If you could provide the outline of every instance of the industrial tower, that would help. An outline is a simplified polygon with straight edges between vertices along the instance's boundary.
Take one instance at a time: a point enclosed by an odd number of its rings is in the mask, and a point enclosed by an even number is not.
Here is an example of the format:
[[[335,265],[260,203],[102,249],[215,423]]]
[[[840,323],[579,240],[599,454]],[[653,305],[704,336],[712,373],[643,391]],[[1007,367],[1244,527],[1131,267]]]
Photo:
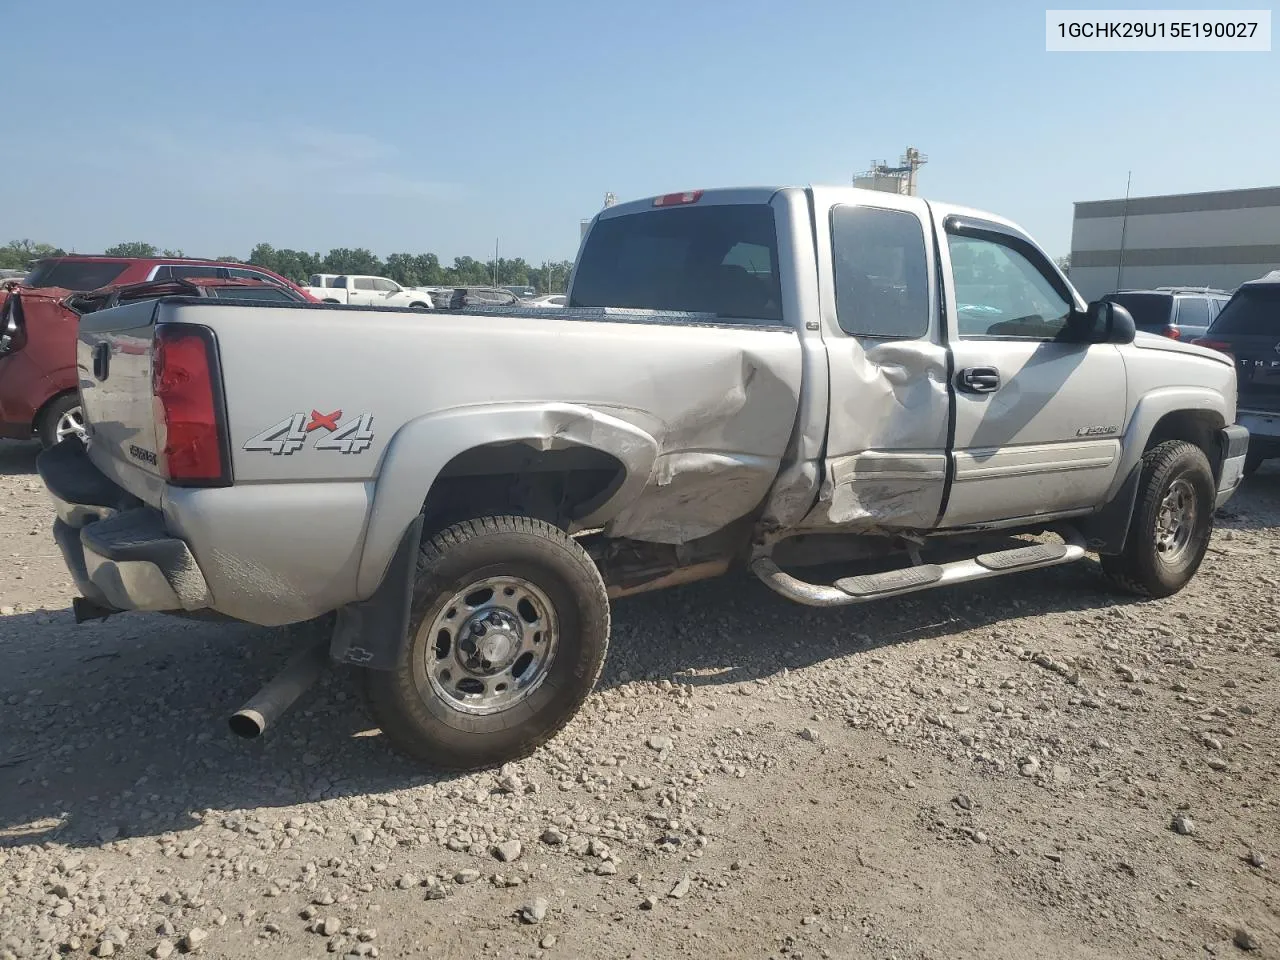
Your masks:
[[[854,175],[852,186],[909,196],[917,196],[917,172],[929,159],[916,148],[909,146],[901,157],[898,166],[890,167],[885,160],[874,161],[870,170]]]

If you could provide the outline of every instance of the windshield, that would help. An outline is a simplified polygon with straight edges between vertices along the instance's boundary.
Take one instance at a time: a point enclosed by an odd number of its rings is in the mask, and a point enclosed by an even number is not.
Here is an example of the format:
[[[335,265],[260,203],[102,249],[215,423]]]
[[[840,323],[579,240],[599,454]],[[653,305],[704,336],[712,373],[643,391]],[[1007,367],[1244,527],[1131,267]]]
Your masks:
[[[119,262],[86,260],[82,261],[48,260],[37,262],[23,280],[24,285],[31,287],[59,287],[79,292],[90,291],[111,283],[124,272],[128,264]]]
[[[706,313],[733,318],[778,321],[782,320],[776,234],[772,208],[765,204],[736,204],[683,207],[651,211],[600,220],[589,234],[576,269],[570,306],[614,307]]]
[[[1253,287],[1241,287],[1228,302],[1212,325],[1211,332],[1216,335],[1234,334],[1239,335],[1267,335],[1280,336],[1280,285],[1261,285]]]
[[[1167,325],[1170,321],[1172,297],[1164,294],[1150,293],[1112,293],[1102,299],[1124,306],[1132,316],[1137,327],[1142,328],[1158,328]]]

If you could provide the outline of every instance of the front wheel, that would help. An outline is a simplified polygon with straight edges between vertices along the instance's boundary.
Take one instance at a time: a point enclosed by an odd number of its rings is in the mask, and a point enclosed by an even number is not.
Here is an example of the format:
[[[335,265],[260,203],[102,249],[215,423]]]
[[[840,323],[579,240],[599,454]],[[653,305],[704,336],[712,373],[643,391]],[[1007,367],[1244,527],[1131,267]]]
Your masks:
[[[1207,458],[1199,447],[1184,441],[1167,441],[1144,453],[1138,496],[1123,553],[1101,557],[1103,571],[1112,582],[1129,592],[1155,598],[1170,596],[1181,590],[1195,575],[1204,557],[1212,530],[1216,490],[1215,480]]]
[[[407,643],[393,671],[364,670],[365,689],[373,714],[391,743],[404,754],[437,767],[475,769],[521,759],[552,738],[572,719],[593,688],[605,661],[610,629],[610,611],[606,590],[595,564],[577,542],[549,523],[520,516],[494,516],[458,523],[427,539],[420,548]]]
[[[415,301],[409,305],[410,309],[421,310],[428,310],[432,308],[429,305],[423,302]]]

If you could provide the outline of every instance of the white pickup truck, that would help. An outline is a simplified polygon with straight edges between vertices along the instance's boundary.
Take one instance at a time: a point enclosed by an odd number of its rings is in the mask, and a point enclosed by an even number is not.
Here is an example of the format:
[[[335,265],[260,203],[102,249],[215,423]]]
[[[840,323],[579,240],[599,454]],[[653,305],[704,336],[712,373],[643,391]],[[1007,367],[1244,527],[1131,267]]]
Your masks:
[[[257,735],[332,661],[360,669],[374,714],[393,744],[433,765],[474,768],[523,756],[555,735],[587,698],[606,658],[611,599],[748,568],[769,588],[803,605],[851,605],[1099,557],[1102,574],[1122,589],[1153,598],[1180,591],[1201,565],[1216,511],[1238,488],[1250,437],[1236,421],[1236,372],[1225,354],[1142,333],[1121,305],[1084,302],[1049,257],[1013,222],[968,208],[847,187],[696,190],[616,205],[596,214],[581,248],[564,310],[437,311],[425,322],[388,309],[352,312],[323,304],[243,304],[175,296],[88,313],[79,320],[78,366],[88,441],[67,439],[39,456],[38,469],[57,507],[54,535],[80,591],[78,618],[142,609],[220,615],[264,625],[333,620],[333,629],[231,718],[238,733]],[[804,570],[857,559],[875,565],[823,583]]]
[[[310,276],[309,285],[303,288],[322,302],[369,306],[392,306],[426,310],[433,309],[432,299],[428,293],[419,289],[407,288],[387,278],[363,275],[338,275],[318,274]]]

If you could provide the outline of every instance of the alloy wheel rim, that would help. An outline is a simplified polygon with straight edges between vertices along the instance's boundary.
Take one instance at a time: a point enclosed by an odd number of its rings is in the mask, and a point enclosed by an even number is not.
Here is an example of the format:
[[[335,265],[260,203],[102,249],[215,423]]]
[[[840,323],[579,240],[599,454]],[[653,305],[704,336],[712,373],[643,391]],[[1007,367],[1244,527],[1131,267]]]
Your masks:
[[[59,418],[55,426],[55,438],[60,441],[70,436],[75,435],[83,439],[85,435],[83,413],[81,406],[76,406],[63,413]]]

